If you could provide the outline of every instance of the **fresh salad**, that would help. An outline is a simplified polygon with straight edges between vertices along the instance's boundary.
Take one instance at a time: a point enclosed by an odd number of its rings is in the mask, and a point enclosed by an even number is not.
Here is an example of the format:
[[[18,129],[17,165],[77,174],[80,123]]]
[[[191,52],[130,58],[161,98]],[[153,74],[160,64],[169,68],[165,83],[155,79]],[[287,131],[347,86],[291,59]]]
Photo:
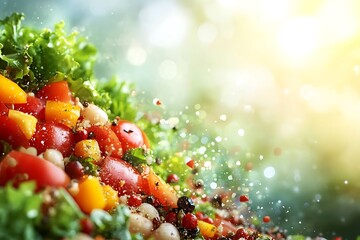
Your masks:
[[[103,82],[96,79],[93,68],[96,60],[96,48],[76,33],[65,34],[63,22],[56,25],[53,30],[46,29],[40,30],[22,26],[23,14],[15,13],[0,21],[0,239],[156,239],[160,240],[181,239],[235,240],[240,239],[285,239],[285,232],[276,227],[268,228],[262,226],[272,220],[266,215],[257,225],[247,221],[233,205],[227,203],[231,200],[231,193],[205,194],[202,181],[194,178],[199,170],[195,159],[189,159],[173,148],[178,145],[174,138],[179,132],[178,119],[163,120],[140,109],[134,98],[132,85],[115,79]],[[247,202],[249,196],[243,195],[236,201]],[[163,104],[158,100],[155,105]]]

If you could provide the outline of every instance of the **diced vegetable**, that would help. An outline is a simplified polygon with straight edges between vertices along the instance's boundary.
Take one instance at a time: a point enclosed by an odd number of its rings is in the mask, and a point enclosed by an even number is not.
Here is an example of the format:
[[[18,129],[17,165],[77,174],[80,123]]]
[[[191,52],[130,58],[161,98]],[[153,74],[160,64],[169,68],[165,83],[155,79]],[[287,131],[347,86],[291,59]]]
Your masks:
[[[46,102],[45,113],[45,120],[48,122],[57,122],[69,127],[70,128],[74,128],[80,115],[80,108],[79,106],[75,106],[70,103],[61,102],[53,101],[48,101]]]
[[[71,93],[69,89],[68,82],[64,80],[64,81],[53,82],[53,83],[47,85],[41,89],[36,93],[36,96],[41,99],[56,101],[66,102],[70,102],[71,100]]]
[[[12,181],[16,184],[26,181],[33,180],[36,182],[38,189],[48,186],[59,187],[66,187],[69,183],[70,179],[67,175],[62,169],[50,162],[41,158],[26,153],[15,151],[11,151],[0,163],[0,184],[1,186],[5,185],[8,181]]]
[[[86,137],[94,139],[98,142],[101,151],[103,155],[108,156],[116,157],[118,158],[122,158],[123,154],[122,147],[121,143],[116,135],[111,129],[110,127],[104,126],[92,125],[92,126],[86,129],[88,136]]]
[[[75,200],[84,213],[90,213],[95,209],[103,209],[106,205],[106,199],[101,185],[98,178],[91,176],[85,176],[79,183],[79,191],[74,197]]]
[[[214,225],[201,220],[198,220],[198,226],[202,235],[205,237],[210,238],[214,236],[217,230],[216,226],[214,226]]]
[[[116,123],[111,127],[119,139],[121,143],[124,154],[125,153],[129,150],[142,147],[149,148],[150,146],[147,138],[144,132],[136,125],[135,124],[125,120],[119,120],[114,122]]]
[[[144,174],[146,180],[147,178],[149,195],[152,195],[158,199],[161,204],[165,206],[169,206],[173,208],[178,208],[177,204],[178,198],[176,193],[172,186],[168,184],[162,179],[161,179],[149,166],[145,172],[144,170]]]
[[[45,114],[44,116],[45,110],[45,101],[40,99],[33,96],[29,96],[28,94],[27,98],[27,102],[26,103],[18,104],[14,104],[14,110],[17,110],[25,113],[30,114],[34,116],[40,120],[44,120],[45,118]]]
[[[27,147],[29,146],[29,142],[25,135],[17,123],[12,119],[11,119],[7,116],[0,116],[0,130],[1,128],[0,135],[0,140],[2,140],[8,143],[14,148],[21,147],[19,146]]]
[[[37,120],[34,116],[15,110],[10,109],[8,114],[9,118],[15,121],[18,125],[24,134],[27,139],[30,139],[33,135],[35,132],[36,128]]]
[[[118,192],[112,188],[112,187],[108,185],[104,185],[102,189],[103,189],[104,197],[105,195],[106,204],[104,208],[106,210],[110,210],[116,207],[119,203],[119,201]]]
[[[79,157],[84,158],[90,157],[91,158],[96,161],[100,159],[101,157],[101,155],[99,145],[97,141],[93,139],[86,139],[76,143],[74,150],[74,154]]]
[[[139,173],[128,163],[122,160],[112,157],[107,157],[103,160],[99,174],[101,179],[104,183],[109,185],[119,192],[119,195],[130,194],[135,193],[139,193],[143,190],[144,182]]]
[[[30,145],[36,148],[39,154],[43,152],[50,148],[59,150],[62,154],[65,157],[69,156],[73,151],[74,142],[75,140],[73,131],[65,125],[59,123],[53,122],[48,123],[38,122],[36,130],[33,136],[30,140]]]
[[[14,82],[4,76],[0,74],[0,101],[4,103],[14,104],[17,103],[26,103],[27,95],[25,91],[21,88]]]

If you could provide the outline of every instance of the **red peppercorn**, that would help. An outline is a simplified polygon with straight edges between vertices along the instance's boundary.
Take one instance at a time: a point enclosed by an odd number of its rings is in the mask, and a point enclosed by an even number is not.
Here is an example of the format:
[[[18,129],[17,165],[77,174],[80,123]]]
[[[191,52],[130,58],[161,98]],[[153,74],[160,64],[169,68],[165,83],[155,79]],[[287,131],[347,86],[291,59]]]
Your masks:
[[[246,195],[241,195],[239,198],[240,202],[248,202],[249,200],[248,196]]]
[[[271,220],[270,216],[264,216],[263,218],[263,222],[266,223],[270,222]]]
[[[129,196],[128,199],[128,205],[132,207],[137,207],[141,205],[142,203],[142,199],[140,195],[137,194],[133,194]]]
[[[169,174],[167,178],[167,181],[165,182],[170,183],[177,183],[179,181],[179,177],[175,174]]]
[[[197,219],[195,215],[190,213],[186,213],[188,214],[185,214],[182,220],[182,224],[181,222],[182,227],[186,228],[187,229],[196,229],[197,227]]]

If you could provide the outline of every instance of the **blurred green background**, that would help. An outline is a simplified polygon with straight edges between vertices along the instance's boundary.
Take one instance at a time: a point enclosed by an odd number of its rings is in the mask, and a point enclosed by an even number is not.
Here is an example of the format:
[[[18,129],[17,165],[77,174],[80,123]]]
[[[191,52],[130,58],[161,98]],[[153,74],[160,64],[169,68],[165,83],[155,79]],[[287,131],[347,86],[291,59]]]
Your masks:
[[[355,0],[271,0],[198,0],[194,1],[166,0],[143,1],[91,0],[47,0],[40,1],[0,0],[0,18],[4,17],[15,11],[24,12],[26,16],[25,23],[38,28],[52,28],[53,24],[64,20],[68,31],[77,30],[98,47],[99,56],[96,72],[98,78],[107,79],[115,75],[124,80],[134,82],[151,104],[154,98],[160,99],[167,110],[177,112],[186,110],[201,120],[204,130],[213,131],[216,136],[214,140],[226,148],[232,158],[222,162],[234,172],[224,172],[227,187],[241,186],[239,193],[249,193],[251,200],[249,206],[259,217],[265,214],[272,216],[272,224],[286,228],[289,234],[305,234],[312,237],[320,235],[330,239],[340,235],[345,239],[355,239],[360,233],[360,9],[360,2]]]

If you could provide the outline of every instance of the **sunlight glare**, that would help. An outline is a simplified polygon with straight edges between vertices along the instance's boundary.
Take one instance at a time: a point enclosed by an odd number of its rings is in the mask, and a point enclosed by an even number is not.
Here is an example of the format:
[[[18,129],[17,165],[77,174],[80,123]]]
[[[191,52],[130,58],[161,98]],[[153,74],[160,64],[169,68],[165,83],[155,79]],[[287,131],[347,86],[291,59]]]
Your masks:
[[[319,29],[318,24],[315,18],[309,17],[298,17],[291,19],[282,26],[279,31],[277,37],[278,43],[281,51],[288,60],[297,62],[305,60],[308,57],[318,48],[320,44],[319,33]]]

